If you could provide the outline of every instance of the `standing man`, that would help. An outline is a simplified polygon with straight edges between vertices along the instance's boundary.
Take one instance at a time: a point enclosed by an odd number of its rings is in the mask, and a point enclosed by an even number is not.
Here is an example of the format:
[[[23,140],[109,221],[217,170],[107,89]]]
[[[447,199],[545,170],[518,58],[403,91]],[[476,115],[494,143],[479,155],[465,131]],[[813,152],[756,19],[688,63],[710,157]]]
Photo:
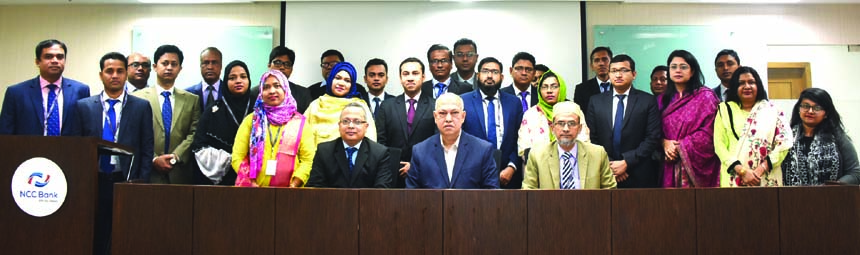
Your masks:
[[[365,66],[365,72],[364,79],[368,87],[369,97],[367,102],[370,109],[374,116],[377,116],[377,112],[380,107],[382,102],[389,98],[393,98],[394,96],[385,92],[385,87],[388,81],[387,63],[381,59],[375,58],[368,61]]]
[[[271,70],[279,70],[289,79],[293,70],[295,58],[295,53],[293,50],[283,46],[276,46],[270,51],[268,67]],[[290,93],[296,101],[297,110],[303,114],[312,100],[309,89],[303,86],[297,84],[289,80]],[[254,89],[259,90],[259,86]]]
[[[577,135],[581,128],[582,118],[576,114],[578,107],[572,102],[559,102],[553,108],[552,131],[557,139],[551,142],[534,146],[529,153],[529,157],[524,174],[523,189],[612,189],[616,188],[617,184],[610,169],[607,154],[601,146],[576,140]]]
[[[583,112],[587,112],[590,98],[594,95],[606,92],[611,90],[611,84],[609,80],[609,75],[608,71],[609,67],[609,63],[613,54],[611,50],[607,47],[600,46],[593,49],[590,55],[591,64],[591,69],[596,75],[595,77],[580,84],[576,85],[574,95],[574,102],[582,107]]]
[[[441,94],[449,92],[459,95],[473,90],[471,85],[461,83],[450,78],[452,66],[453,56],[449,48],[440,44],[434,44],[429,49],[427,53],[428,61],[430,68],[432,79],[424,82],[422,85],[422,89],[424,92],[432,95],[434,99],[439,97]]]
[[[51,39],[40,42],[35,49],[35,63],[39,70],[39,76],[7,88],[4,98],[2,110],[0,114],[0,135],[25,135],[50,136],[71,135],[70,131],[76,129],[75,114],[75,105],[77,100],[91,96],[88,86],[77,81],[62,76],[64,69],[67,51],[66,44],[57,40]]]
[[[134,149],[134,156],[120,156],[100,155],[99,160],[98,185],[98,204],[96,213],[94,254],[107,254],[110,249],[111,224],[114,183],[122,182],[130,180],[148,180],[152,165],[153,145],[152,114],[148,101],[133,96],[129,96],[125,88],[125,84],[127,73],[128,59],[120,53],[112,52],[101,57],[99,75],[103,84],[104,91],[98,95],[76,101],[77,119],[80,129],[76,130],[74,135],[83,136],[99,137],[107,141],[121,144]]]
[[[407,172],[406,188],[433,189],[499,189],[499,178],[494,157],[495,146],[479,138],[463,132],[461,128],[466,115],[461,97],[451,93],[445,93],[436,100],[434,118],[440,133],[431,137],[413,147],[412,168]]]
[[[334,66],[335,65],[340,62],[344,62],[345,60],[343,54],[337,50],[329,49],[322,54],[320,62],[321,72],[323,79],[322,81],[314,84],[309,87],[310,95],[312,101],[320,97],[325,94],[326,88],[329,84],[326,84],[326,79]],[[366,89],[360,83],[356,83],[359,94],[361,99],[368,101],[368,93]]]
[[[524,112],[538,103],[539,99],[538,91],[536,86],[531,86],[535,80],[535,59],[533,55],[525,52],[519,52],[514,57],[512,61],[512,65],[509,71],[514,80],[513,84],[502,89],[502,92],[517,96],[521,104],[522,110]]]
[[[400,83],[403,87],[404,93],[382,103],[375,119],[378,141],[379,143],[392,148],[397,148],[401,149],[400,162],[401,168],[397,170],[398,175],[394,176],[393,188],[405,188],[405,177],[410,168],[410,162],[412,158],[412,151],[414,146],[432,136],[437,132],[433,117],[433,109],[435,101],[430,93],[423,93],[420,85],[424,78],[424,64],[417,58],[411,57],[402,61],[399,68]]]
[[[651,82],[650,83],[650,87],[652,95],[656,96],[663,93],[666,88],[668,80],[668,67],[664,65],[657,65],[652,71],[650,77]]]
[[[662,135],[661,116],[654,96],[632,87],[633,82],[636,77],[635,64],[634,60],[627,55],[622,54],[613,57],[610,64],[610,78],[613,85],[612,93],[603,93],[592,97],[586,115],[586,122],[590,124],[591,131],[590,136],[592,143],[602,146],[609,156],[609,166],[614,175],[619,188],[659,188],[658,175],[651,157],[652,153],[659,148]]]
[[[221,95],[220,89],[222,65],[222,53],[216,47],[209,47],[200,52],[200,69],[203,80],[199,83],[187,88],[185,90],[198,96],[201,107],[200,111],[207,109],[219,99]]]
[[[729,83],[733,74],[740,66],[740,60],[737,53],[731,49],[725,49],[718,52],[718,53],[715,59],[715,71],[720,80],[721,84],[712,88],[714,92],[722,103],[726,100],[726,93],[728,89]]]
[[[470,113],[463,124],[463,131],[491,143],[493,148],[501,151],[501,157],[498,172],[500,186],[507,189],[520,189],[522,182],[522,174],[521,170],[522,161],[517,152],[517,137],[523,114],[521,101],[517,97],[507,93],[499,93],[503,76],[502,72],[503,66],[497,59],[491,57],[482,59],[478,66],[479,70],[479,89],[462,95],[465,111]],[[528,86],[530,79],[525,82]]]
[[[195,164],[192,153],[189,149],[192,142],[201,112],[198,97],[191,93],[175,88],[175,81],[182,68],[183,54],[179,48],[173,45],[162,45],[156,49],[153,60],[157,61],[153,64],[157,77],[157,86],[133,93],[133,95],[148,100],[153,113],[154,155],[152,162],[154,171],[150,175],[150,182],[164,184],[192,184],[192,164]]]
[[[364,109],[359,103],[351,102],[341,112],[339,125],[340,137],[334,140],[319,144],[314,158],[311,172],[306,187],[348,188],[389,188],[393,180],[393,173],[390,168],[389,160],[398,160],[390,158],[388,148],[364,137],[368,126],[367,117]]]
[[[451,73],[451,79],[462,84],[467,84],[471,86],[473,90],[477,89],[478,81],[476,80],[477,74],[475,71],[475,67],[478,58],[477,47],[474,41],[466,38],[462,38],[455,42],[454,47],[454,55],[455,65],[457,68],[456,72]]]
[[[535,69],[535,72],[534,77],[532,82],[532,86],[535,87],[539,87],[539,85],[537,83],[540,78],[545,72],[549,71],[549,68],[545,65],[541,64],[537,64],[534,69]]]
[[[128,64],[128,75],[127,81],[125,86],[126,90],[126,93],[131,93],[149,87],[147,83],[151,73],[152,64],[149,58],[139,53],[133,53],[129,55],[127,60]]]

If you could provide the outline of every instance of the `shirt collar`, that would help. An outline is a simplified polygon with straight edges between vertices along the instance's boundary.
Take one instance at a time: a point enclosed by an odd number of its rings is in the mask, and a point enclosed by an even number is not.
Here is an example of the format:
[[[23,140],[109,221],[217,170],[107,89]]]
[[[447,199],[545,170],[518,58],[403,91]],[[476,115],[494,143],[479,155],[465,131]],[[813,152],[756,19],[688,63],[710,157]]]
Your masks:
[[[220,86],[220,79],[213,84],[212,85],[215,92],[219,92]],[[201,88],[203,92],[207,92],[206,91],[209,85],[204,79],[202,82],[201,80],[202,87],[203,88]]]
[[[575,141],[574,143],[574,147],[571,149],[570,153],[575,157],[577,157],[578,153],[578,142]],[[562,147],[557,143],[557,147],[556,145],[559,155],[559,157],[567,151],[564,151]]]
[[[527,90],[519,90],[519,89],[516,85],[512,83],[511,85],[514,90],[515,90],[516,94],[516,95],[520,95],[523,92],[528,92],[530,96],[531,94],[531,85],[530,85],[525,89]]]
[[[357,149],[360,149],[360,147],[362,143],[362,141],[359,141],[355,146],[351,146]],[[342,141],[342,145],[343,143],[344,149],[351,147],[346,143],[346,142],[341,139]]]
[[[169,91],[171,94],[171,96],[175,95],[175,86],[174,86],[167,90],[164,89],[160,86],[155,86],[156,90],[158,96],[161,96],[161,93],[164,91]]]
[[[415,99],[415,100],[417,104],[417,100],[418,102],[421,95],[421,90],[419,89],[417,94],[416,94],[414,98],[410,98],[409,96],[404,93],[404,100],[408,105],[409,99]]]
[[[460,130],[460,131],[457,138],[451,148],[452,149],[458,149],[459,145],[460,139],[462,136],[462,130]],[[444,141],[443,135],[440,134],[440,141],[443,148],[443,150],[445,150]]]
[[[112,99],[105,93],[107,92],[103,91],[100,94],[100,99],[102,103],[105,103],[108,99]],[[123,91],[116,100],[121,104],[124,103],[126,92],[124,89]]]
[[[609,82],[609,80],[604,81],[600,80],[600,78],[596,76],[595,79],[597,81],[598,85],[603,84],[601,83]],[[610,85],[611,87],[611,82]]]
[[[450,85],[451,81],[450,75],[449,78],[445,81],[440,83],[442,83],[446,85],[444,86],[447,87]],[[439,81],[434,78],[432,78],[432,85],[434,86],[439,83],[441,82]]]
[[[486,100],[487,96],[483,91],[483,90],[480,89],[476,90],[480,93],[481,97],[482,100]],[[495,96],[494,94],[494,100],[498,100],[499,94],[500,91],[498,91],[497,91]]]
[[[614,88],[610,90],[614,91],[613,92],[613,96],[622,95],[629,96],[630,91],[632,88],[632,83],[631,85],[627,90],[622,93],[619,94]]]
[[[53,84],[54,84],[58,86],[58,88],[63,86],[62,85],[63,77],[61,76],[58,80],[53,83],[49,82],[41,76],[39,76],[40,83],[40,87],[43,89],[45,89],[48,85]]]

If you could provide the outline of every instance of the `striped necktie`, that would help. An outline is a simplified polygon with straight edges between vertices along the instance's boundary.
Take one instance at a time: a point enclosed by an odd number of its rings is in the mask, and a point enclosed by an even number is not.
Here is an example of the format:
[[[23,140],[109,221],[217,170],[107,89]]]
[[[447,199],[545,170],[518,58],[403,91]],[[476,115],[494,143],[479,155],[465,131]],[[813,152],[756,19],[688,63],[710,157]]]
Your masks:
[[[566,152],[562,155],[563,165],[561,171],[562,178],[561,183],[561,189],[575,189],[575,180],[573,172],[573,167],[577,164],[576,161],[577,160],[570,152]]]

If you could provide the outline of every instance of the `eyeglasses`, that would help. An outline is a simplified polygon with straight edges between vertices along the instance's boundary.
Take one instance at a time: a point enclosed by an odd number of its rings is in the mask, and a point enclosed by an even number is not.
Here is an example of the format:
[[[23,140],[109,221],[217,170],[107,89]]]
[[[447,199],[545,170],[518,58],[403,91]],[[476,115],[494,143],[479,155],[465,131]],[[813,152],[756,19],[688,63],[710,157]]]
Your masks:
[[[441,64],[447,64],[451,62],[450,59],[433,59],[428,62],[432,65]]]
[[[148,69],[151,68],[151,63],[149,62],[133,62],[128,64],[129,67],[138,68],[144,68]]]
[[[468,57],[470,58],[478,55],[477,54],[476,52],[456,52],[455,55],[455,57],[459,58]]]
[[[325,62],[320,64],[320,67],[325,68],[331,68],[335,65],[341,61],[336,61],[334,62]]]
[[[680,64],[682,65],[672,65],[669,67],[671,70],[675,70],[679,69],[681,70],[685,70],[685,71],[690,69],[690,66],[685,64]]]
[[[485,75],[497,75],[501,73],[501,71],[499,70],[493,70],[483,69],[485,70],[481,70],[480,72]]]
[[[349,119],[344,119],[339,122],[339,123],[344,126],[348,126],[351,124],[353,124],[357,126],[367,123],[367,122],[362,120],[356,119],[351,120]]]
[[[283,67],[290,68],[293,66],[293,63],[289,61],[287,61],[273,60],[271,64],[276,67],[283,68]]]
[[[621,74],[627,74],[631,72],[632,72],[632,70],[624,68],[620,69],[612,69],[610,70],[610,74],[614,75]]]
[[[526,73],[530,73],[534,72],[534,68],[529,67],[517,66],[513,68],[516,72],[520,72],[520,73],[524,72]]]
[[[563,121],[559,121],[554,123],[555,126],[560,128],[569,127],[573,128],[579,125],[579,123],[574,121],[569,121],[565,122]]]
[[[824,110],[820,105],[817,105],[813,106],[805,103],[800,105],[800,109],[805,112],[810,111],[811,109],[812,113],[816,113],[820,112]]]
[[[439,117],[445,117],[449,115],[454,118],[458,117],[459,116],[461,112],[459,111],[453,110],[455,111],[438,111],[435,113],[441,116]]]
[[[560,86],[558,85],[552,85],[548,86],[546,85],[542,85],[538,88],[543,91],[552,90],[559,90],[560,88]]]

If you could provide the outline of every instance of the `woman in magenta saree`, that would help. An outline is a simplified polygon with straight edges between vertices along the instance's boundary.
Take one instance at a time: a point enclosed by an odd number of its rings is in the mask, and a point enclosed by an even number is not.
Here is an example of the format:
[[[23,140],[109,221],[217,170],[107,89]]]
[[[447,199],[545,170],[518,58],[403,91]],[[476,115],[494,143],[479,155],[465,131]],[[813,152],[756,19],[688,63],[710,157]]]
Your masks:
[[[664,137],[663,146],[665,157],[665,162],[663,170],[663,187],[719,187],[719,174],[720,163],[715,151],[713,140],[713,125],[719,101],[711,89],[703,85],[703,76],[700,66],[694,56],[685,50],[677,50],[671,53],[667,61],[670,70],[668,84],[664,93],[658,97],[658,106],[662,113],[662,120]]]

